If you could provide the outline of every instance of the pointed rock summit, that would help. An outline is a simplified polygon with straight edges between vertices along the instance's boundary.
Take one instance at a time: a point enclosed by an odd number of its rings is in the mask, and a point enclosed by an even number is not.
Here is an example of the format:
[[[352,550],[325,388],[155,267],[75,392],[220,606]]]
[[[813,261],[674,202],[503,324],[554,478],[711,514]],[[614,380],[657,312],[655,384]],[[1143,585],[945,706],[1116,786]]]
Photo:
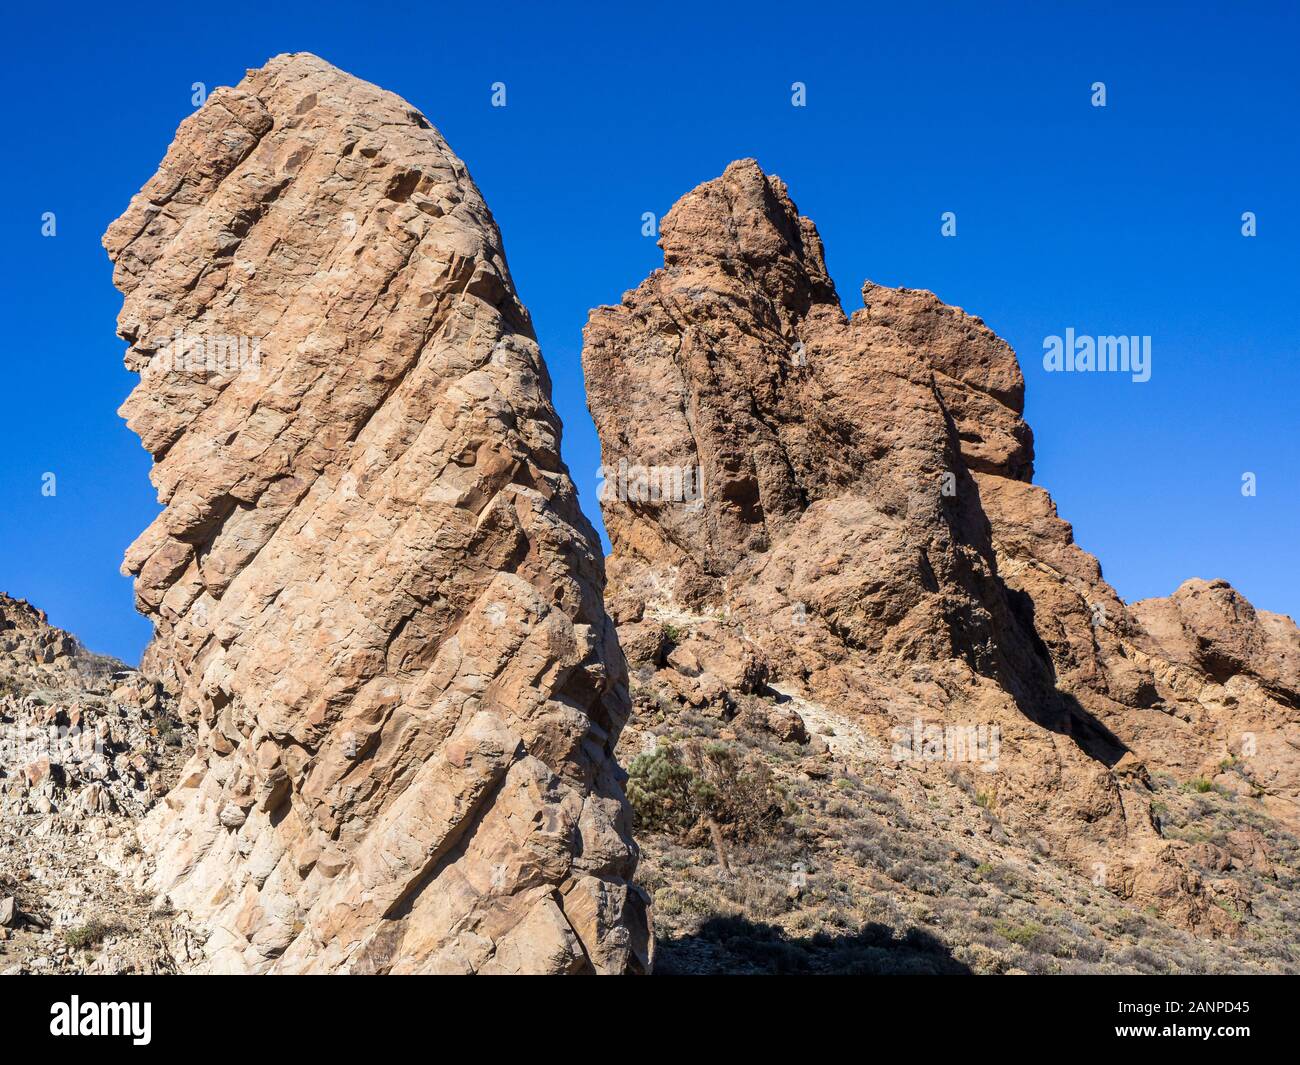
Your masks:
[[[1023,417],[1024,381],[1013,350],[981,321],[923,291],[864,284],[864,308],[847,317],[827,272],[818,230],[799,214],[782,181],[745,159],[683,197],[662,221],[664,265],[616,305],[591,312],[583,356],[591,411],[602,443],[602,506],[610,540],[611,609],[642,680],[696,708],[717,701],[731,714],[736,692],[776,693],[865,732],[893,780],[896,770],[953,774],[1015,836],[1124,899],[1155,908],[1181,927],[1214,933],[1238,931],[1244,910],[1233,889],[1196,873],[1189,844],[1163,834],[1150,774],[1258,791],[1272,814],[1295,829],[1299,787],[1292,768],[1299,717],[1295,623],[1254,609],[1222,582],[1189,582],[1172,599],[1125,606],[1033,479],[1033,436]],[[999,738],[979,759],[953,758],[953,736],[970,727]]]
[[[603,604],[603,559],[560,455],[560,426],[528,315],[515,293],[497,227],[468,171],[425,117],[401,99],[304,53],[276,57],[185,119],[158,170],[104,237],[124,303],[118,327],[140,381],[121,411],[156,461],[152,474],[163,510],[126,553],[139,607],[156,625],[146,665],[179,693],[182,714],[197,726],[197,754],[141,832],[157,864],[152,883],[189,922],[180,958],[192,970],[248,972],[616,973],[649,969],[647,907],[631,880],[637,856],[613,747],[629,709],[625,664]]]

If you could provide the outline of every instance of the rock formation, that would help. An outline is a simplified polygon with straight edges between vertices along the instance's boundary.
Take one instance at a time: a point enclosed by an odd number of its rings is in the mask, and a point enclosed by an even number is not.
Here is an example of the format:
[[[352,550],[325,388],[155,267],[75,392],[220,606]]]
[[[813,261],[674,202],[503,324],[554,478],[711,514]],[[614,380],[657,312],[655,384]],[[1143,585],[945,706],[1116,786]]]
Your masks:
[[[424,116],[399,98],[301,53],[277,57],[233,88],[220,88],[182,125],[161,166],[104,237],[124,303],[118,327],[140,381],[121,411],[155,460],[152,477],[164,509],[126,554],[139,605],[157,629],[145,663],[179,692],[181,713],[197,727],[197,753],[141,833],[158,864],[151,885],[186,915],[191,934],[182,962],[188,969],[245,972],[614,973],[649,969],[648,912],[631,879],[637,857],[613,747],[629,708],[625,664],[604,606],[601,552],[560,456],[560,427],[528,315],[515,293],[496,225],[464,166]]]
[[[864,308],[846,317],[827,272],[818,231],[798,213],[782,182],[744,160],[682,198],[660,226],[665,265],[616,305],[591,312],[583,356],[591,410],[602,442],[602,506],[610,539],[611,611],[640,678],[671,701],[733,713],[736,693],[775,693],[880,745],[891,769],[916,751],[915,772],[930,771],[919,732],[938,730],[938,761],[969,782],[971,797],[1063,866],[1187,929],[1232,935],[1250,906],[1235,887],[1198,873],[1187,842],[1163,835],[1151,775],[1209,779],[1260,797],[1260,809],[1295,830],[1300,713],[1297,629],[1290,619],[1255,611],[1224,583],[1189,582],[1170,599],[1125,606],[1033,479],[1033,437],[1022,416],[1024,383],[1014,352],[979,320],[923,291],[864,285]],[[951,758],[952,729],[993,729],[1001,745],[990,766]]]
[[[0,592],[0,670],[5,678],[6,694],[25,693],[35,687],[62,689],[79,686],[85,673],[108,673],[115,663],[86,653],[71,634],[51,626],[45,613],[24,600]]]

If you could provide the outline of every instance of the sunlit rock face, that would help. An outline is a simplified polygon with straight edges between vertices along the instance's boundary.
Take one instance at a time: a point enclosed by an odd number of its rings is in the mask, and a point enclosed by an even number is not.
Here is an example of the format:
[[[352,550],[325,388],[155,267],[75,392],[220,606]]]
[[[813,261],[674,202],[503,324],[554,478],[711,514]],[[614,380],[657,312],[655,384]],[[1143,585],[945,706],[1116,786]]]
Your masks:
[[[560,456],[560,431],[545,366],[506,265],[500,233],[465,167],[425,117],[404,101],[307,54],[278,56],[184,120],[157,172],[104,237],[124,303],[118,327],[140,381],[121,411],[151,454],[162,511],[126,553],[139,604],[157,630],[145,663],[174,687],[199,733],[196,757],[142,832],[157,863],[152,885],[189,918],[184,961],[192,969],[227,971],[616,973],[649,968],[648,918],[641,894],[629,884],[637,858],[613,747],[629,706],[624,661],[604,607],[601,551]]]

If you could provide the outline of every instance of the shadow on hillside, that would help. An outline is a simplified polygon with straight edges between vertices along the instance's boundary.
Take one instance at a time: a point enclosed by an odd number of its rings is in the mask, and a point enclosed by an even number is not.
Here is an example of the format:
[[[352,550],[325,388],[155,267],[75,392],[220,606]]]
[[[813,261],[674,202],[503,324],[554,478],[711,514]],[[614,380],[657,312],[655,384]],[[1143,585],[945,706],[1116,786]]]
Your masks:
[[[793,938],[778,926],[738,917],[711,917],[694,934],[659,940],[656,945],[655,975],[710,975],[731,974],[790,975],[970,975],[970,968],[953,958],[946,944],[924,930],[912,928],[900,935],[886,925],[871,922],[856,933],[827,934],[821,931],[806,937]]]
[[[1057,687],[1058,678],[1050,651],[1039,635],[1035,621],[1035,605],[1030,595],[1002,584],[1013,615],[1024,631],[1038,657],[1051,693],[1047,700],[1021,697],[1013,692],[1013,696],[1024,715],[1050,731],[1069,737],[1089,757],[1110,767],[1114,766],[1127,751],[1126,745],[1073,696]]]
[[[1011,623],[1020,630],[1031,661],[1020,661],[1014,637],[1001,648],[1011,675],[1001,681],[1023,714],[1041,727],[1070,738],[1085,755],[1112,768],[1128,750],[1122,741],[1070,694],[1059,689],[1053,655],[1037,629],[1035,601],[1028,593],[1008,586],[995,567],[993,578],[1009,607]],[[957,462],[958,492],[952,496],[955,534],[990,560],[994,557],[992,528],[982,503],[979,488],[965,463]],[[953,451],[960,453],[961,430],[936,390]],[[1029,468],[1004,471],[1011,476],[1021,477]]]

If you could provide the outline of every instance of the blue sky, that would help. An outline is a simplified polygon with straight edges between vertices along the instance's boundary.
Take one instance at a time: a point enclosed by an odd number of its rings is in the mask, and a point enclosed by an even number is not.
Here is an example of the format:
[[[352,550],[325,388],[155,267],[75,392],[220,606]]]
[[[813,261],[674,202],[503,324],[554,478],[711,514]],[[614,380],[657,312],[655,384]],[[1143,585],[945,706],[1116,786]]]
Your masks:
[[[404,96],[433,120],[469,167],[501,225],[514,279],[534,318],[566,429],[565,453],[592,519],[598,447],[584,403],[579,354],[587,311],[635,286],[662,258],[640,221],[748,155],[787,181],[800,210],[818,223],[845,307],[857,308],[862,279],[927,289],[983,318],[1020,353],[1038,452],[1037,475],[1124,599],[1169,594],[1185,577],[1226,577],[1258,606],[1294,615],[1300,604],[1298,455],[1300,216],[1297,207],[1300,18],[1291,5],[976,4],[690,5],[430,4],[239,4],[74,6],[6,15],[7,164],[0,171],[8,349],[0,361],[0,589],[30,599],[95,649],[135,661],[150,633],[118,568],[124,549],[157,511],[146,454],[114,413],[132,385],[113,326],[120,305],[99,236],[154,170],[190,105],[192,83],[232,84],[275,53],[307,50]],[[1043,372],[1043,339],[1070,326],[1078,333],[1152,336],[1152,380]],[[957,214],[957,238],[940,236],[942,212]],[[807,107],[791,107],[792,82],[807,84]],[[1258,236],[1241,236],[1242,212],[1256,212]],[[491,107],[491,84],[507,84],[507,107]],[[1107,107],[1091,106],[1093,82],[1106,83]],[[1257,495],[1242,496],[1242,473],[1257,474]],[[55,212],[57,236],[40,235],[45,211]],[[57,475],[57,495],[42,495],[43,474]]]

